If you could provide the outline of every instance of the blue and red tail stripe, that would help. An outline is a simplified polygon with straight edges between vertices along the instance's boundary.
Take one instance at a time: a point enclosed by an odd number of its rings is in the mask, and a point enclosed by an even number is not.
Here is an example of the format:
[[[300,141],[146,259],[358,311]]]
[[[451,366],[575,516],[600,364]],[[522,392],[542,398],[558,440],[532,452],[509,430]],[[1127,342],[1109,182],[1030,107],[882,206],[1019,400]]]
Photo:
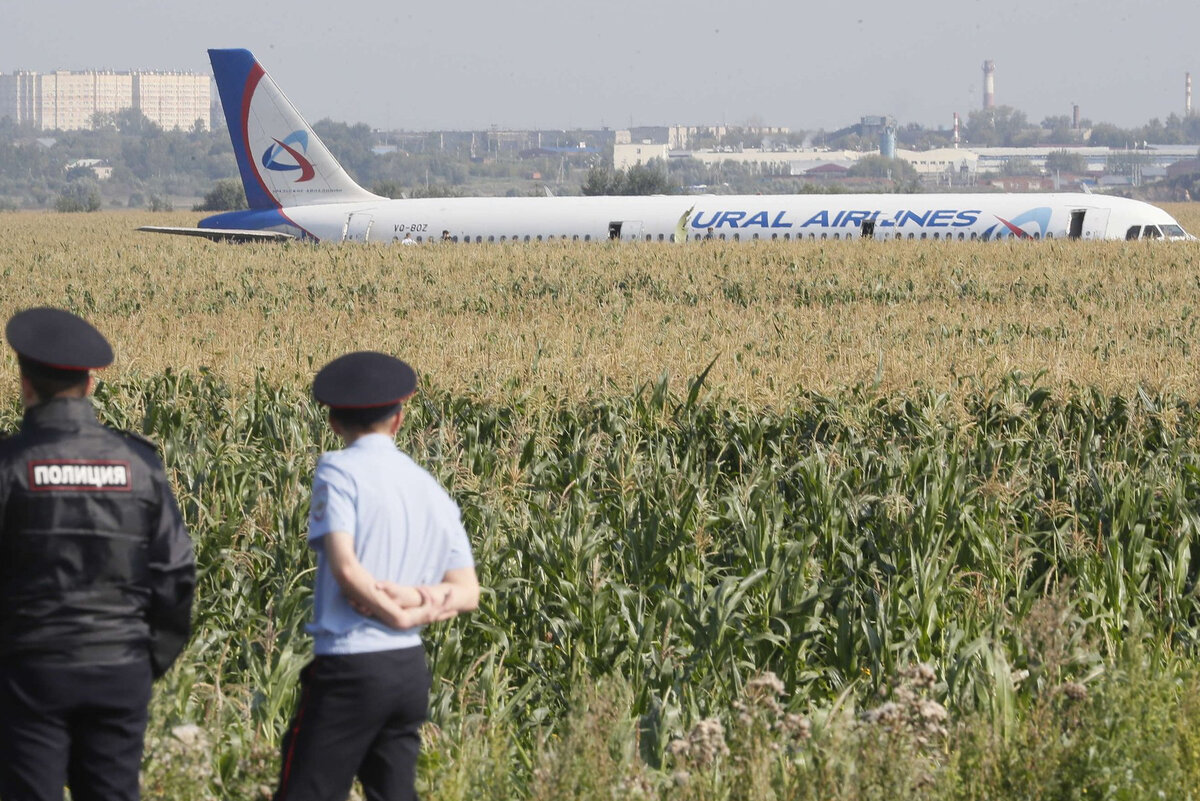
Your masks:
[[[252,209],[278,209],[280,204],[267,188],[254,163],[253,156],[249,151],[248,124],[250,106],[255,90],[266,73],[249,50],[241,49],[209,49],[209,55],[243,185],[246,193],[248,205]]]

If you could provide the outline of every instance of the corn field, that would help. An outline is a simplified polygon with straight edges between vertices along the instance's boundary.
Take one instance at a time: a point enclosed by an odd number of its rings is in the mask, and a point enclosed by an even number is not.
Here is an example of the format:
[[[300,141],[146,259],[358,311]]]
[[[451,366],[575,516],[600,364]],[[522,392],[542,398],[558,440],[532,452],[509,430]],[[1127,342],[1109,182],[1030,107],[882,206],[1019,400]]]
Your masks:
[[[1101,798],[1188,797],[1200,778],[1200,597],[1200,409],[1190,355],[1200,301],[1199,249],[1192,243],[869,243],[378,248],[232,247],[133,235],[137,217],[0,215],[0,268],[9,288],[0,311],[53,303],[88,316],[113,340],[119,362],[101,375],[96,404],[106,423],[143,432],[160,444],[196,545],[199,579],[194,638],[178,665],[157,687],[143,777],[147,798],[258,798],[274,780],[277,747],[305,660],[313,560],[304,542],[308,485],[317,454],[337,445],[307,391],[314,370],[350,348],[383,348],[412,361],[424,375],[398,440],[461,504],[485,592],[478,612],[426,632],[436,682],[420,780],[426,798]],[[16,426],[15,360],[6,353],[4,428]]]

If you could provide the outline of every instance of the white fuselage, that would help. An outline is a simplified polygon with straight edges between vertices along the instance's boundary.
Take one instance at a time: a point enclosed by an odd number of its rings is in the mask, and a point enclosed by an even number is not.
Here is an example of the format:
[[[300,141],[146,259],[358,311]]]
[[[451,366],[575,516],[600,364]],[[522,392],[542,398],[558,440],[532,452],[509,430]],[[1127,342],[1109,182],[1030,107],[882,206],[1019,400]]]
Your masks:
[[[325,241],[397,242],[408,236],[417,241],[441,240],[444,230],[453,241],[491,242],[554,239],[648,241],[714,238],[732,240],[850,239],[866,236],[878,239],[991,239],[1015,237],[1034,238],[1125,239],[1137,225],[1136,237],[1186,238],[1174,219],[1161,209],[1138,201],[1088,194],[919,194],[915,195],[787,195],[518,198],[470,198],[387,200],[286,207],[280,213],[295,226],[289,233]]]

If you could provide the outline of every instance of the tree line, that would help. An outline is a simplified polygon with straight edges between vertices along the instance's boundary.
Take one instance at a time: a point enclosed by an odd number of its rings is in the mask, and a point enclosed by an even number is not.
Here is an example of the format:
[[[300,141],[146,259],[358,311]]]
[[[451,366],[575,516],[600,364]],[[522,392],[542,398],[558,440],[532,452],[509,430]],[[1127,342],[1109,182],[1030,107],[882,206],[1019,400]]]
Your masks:
[[[182,198],[198,210],[224,210],[244,205],[235,159],[224,127],[208,130],[199,124],[188,130],[163,130],[134,109],[96,116],[93,130],[47,132],[0,117],[0,209],[55,208],[64,211],[86,211],[108,206],[167,210]],[[755,192],[838,191],[811,185],[798,185],[795,178],[766,169],[727,162],[712,166],[689,158],[622,171],[610,170],[611,152],[568,154],[534,153],[502,158],[440,148],[436,132],[421,147],[379,149],[380,135],[364,123],[350,124],[324,119],[312,126],[351,175],[363,186],[387,197],[540,194],[548,189],[554,194],[663,194],[703,187],[712,191]],[[1077,129],[1068,116],[1049,117],[1034,126],[1020,110],[1002,106],[970,113],[960,134],[965,143],[978,146],[1089,145],[1134,149],[1143,144],[1200,144],[1200,116],[1171,116],[1130,129],[1083,120]],[[733,130],[720,141],[729,146],[818,143],[834,148],[873,150],[878,144],[848,129],[837,136],[794,131],[780,139]],[[878,178],[881,188],[906,189],[916,183],[909,164],[865,156],[851,171],[851,177]],[[911,124],[897,129],[897,142],[905,148],[924,149],[950,144],[952,133]],[[100,159],[112,172],[103,182],[89,166],[70,166],[81,159]],[[1070,154],[1060,168],[1071,172]]]

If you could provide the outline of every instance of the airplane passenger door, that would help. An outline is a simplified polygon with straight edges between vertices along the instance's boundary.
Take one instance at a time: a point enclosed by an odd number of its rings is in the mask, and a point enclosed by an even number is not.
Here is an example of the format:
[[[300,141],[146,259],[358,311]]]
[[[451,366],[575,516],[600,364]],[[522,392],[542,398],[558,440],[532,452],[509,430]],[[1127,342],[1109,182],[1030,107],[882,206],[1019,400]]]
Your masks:
[[[1083,239],[1104,239],[1106,236],[1110,210],[1108,209],[1089,208],[1084,219],[1083,234]]]
[[[609,236],[611,240],[630,241],[640,241],[642,237],[643,225],[642,221],[623,220],[625,221],[613,221],[609,223]]]
[[[357,212],[349,214],[343,233],[343,241],[365,242],[369,240],[370,231],[373,224],[373,215],[368,212]]]
[[[1068,234],[1071,239],[1104,239],[1105,237],[1110,210],[1094,208],[1072,210]]]

